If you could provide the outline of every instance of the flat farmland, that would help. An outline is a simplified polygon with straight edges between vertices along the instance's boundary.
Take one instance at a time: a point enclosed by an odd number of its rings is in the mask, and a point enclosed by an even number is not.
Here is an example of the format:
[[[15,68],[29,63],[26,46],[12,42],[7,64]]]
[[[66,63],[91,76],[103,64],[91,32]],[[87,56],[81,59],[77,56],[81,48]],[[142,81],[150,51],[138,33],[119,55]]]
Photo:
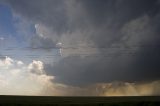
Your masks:
[[[0,96],[0,106],[160,106],[160,97],[158,96],[134,96],[116,97],[76,97],[67,97],[47,96],[7,96],[4,95]]]

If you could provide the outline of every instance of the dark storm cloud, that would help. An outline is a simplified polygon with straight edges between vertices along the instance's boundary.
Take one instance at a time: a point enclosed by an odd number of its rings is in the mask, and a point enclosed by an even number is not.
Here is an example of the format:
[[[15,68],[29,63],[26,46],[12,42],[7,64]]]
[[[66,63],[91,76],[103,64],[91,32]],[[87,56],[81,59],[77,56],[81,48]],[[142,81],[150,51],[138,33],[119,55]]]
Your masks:
[[[36,0],[32,1],[22,0],[23,1],[15,0],[6,0],[12,7],[15,11],[23,16],[23,17],[28,19],[32,21],[42,23],[52,27],[55,28],[56,31],[59,32],[63,31],[65,28],[66,21],[65,12],[65,8],[64,3],[60,0]]]
[[[73,51],[71,50],[63,50],[64,54],[69,54],[69,56],[62,58],[62,60],[54,65],[45,65],[45,69],[48,74],[54,75],[57,81],[70,84],[76,84],[76,85],[100,82],[109,82],[117,80],[128,81],[151,80],[160,79],[160,72],[158,71],[160,68],[160,57],[158,54],[160,53],[159,46],[159,29],[160,25],[159,21],[160,17],[159,4],[158,0],[135,0],[131,1],[125,0],[63,0],[35,0],[31,1],[27,0],[6,0],[8,4],[12,7],[15,12],[28,20],[30,20],[35,24],[39,23],[46,28],[50,29],[46,36],[52,40],[40,38],[41,45],[45,44],[45,46],[55,44],[60,41],[65,46],[69,46],[71,45],[76,48],[80,48],[79,43],[84,44],[88,47],[89,44],[91,49],[96,48],[96,53],[98,52],[100,54],[94,55],[89,53],[85,58],[80,51],[76,56],[71,55]],[[82,48],[79,50],[83,50],[86,48]]]
[[[46,49],[47,50],[48,49],[57,48],[56,45],[52,40],[53,39],[45,38],[45,39],[38,36],[33,36],[31,41],[31,45],[30,49],[35,49],[33,48],[37,49],[35,48],[40,49]]]
[[[99,0],[101,1],[96,0],[93,2],[89,1],[91,0],[87,0],[83,2],[82,2],[84,6],[87,9],[85,9],[89,15],[88,16],[88,20],[91,20],[92,25],[96,27],[96,28],[99,32],[92,36],[92,38],[99,46],[103,46],[103,47],[111,44],[120,40],[124,35],[121,34],[120,31],[124,24],[128,23],[130,21],[138,18],[144,15],[149,15],[158,9],[156,2],[157,1],[146,0],[142,0],[140,1],[136,0],[132,1],[122,0]],[[104,28],[103,29],[103,30],[100,29]],[[154,15],[156,14],[151,14]]]

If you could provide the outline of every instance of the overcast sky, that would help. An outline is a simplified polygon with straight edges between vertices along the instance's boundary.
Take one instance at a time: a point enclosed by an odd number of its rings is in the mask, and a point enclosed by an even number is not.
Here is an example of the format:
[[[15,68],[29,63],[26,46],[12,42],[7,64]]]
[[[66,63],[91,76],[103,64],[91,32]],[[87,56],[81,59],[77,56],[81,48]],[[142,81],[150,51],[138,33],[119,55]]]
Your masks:
[[[1,88],[0,94],[33,95],[86,95],[93,96],[130,95],[160,95],[160,48],[160,29],[160,1],[158,0],[80,0],[0,0],[0,83],[3,83]],[[9,93],[6,89],[10,89]]]

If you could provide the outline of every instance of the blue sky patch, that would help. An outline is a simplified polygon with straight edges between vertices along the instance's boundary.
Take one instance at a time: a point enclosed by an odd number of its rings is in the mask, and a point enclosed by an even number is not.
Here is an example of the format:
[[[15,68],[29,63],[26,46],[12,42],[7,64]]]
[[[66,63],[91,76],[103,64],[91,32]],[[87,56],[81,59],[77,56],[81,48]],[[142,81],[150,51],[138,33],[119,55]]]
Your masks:
[[[2,5],[0,5],[0,35],[3,36],[11,35],[12,33],[12,36],[15,32],[13,21],[12,11],[11,10],[8,6]]]

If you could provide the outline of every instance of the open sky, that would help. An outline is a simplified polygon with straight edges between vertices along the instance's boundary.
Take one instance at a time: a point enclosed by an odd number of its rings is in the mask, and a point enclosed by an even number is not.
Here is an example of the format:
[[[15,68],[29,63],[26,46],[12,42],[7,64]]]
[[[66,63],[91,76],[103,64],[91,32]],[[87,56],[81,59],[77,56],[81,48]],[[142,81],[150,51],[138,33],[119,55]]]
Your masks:
[[[160,95],[160,35],[160,0],[80,0],[0,0],[0,95],[27,95],[68,96],[131,96],[156,95]]]

